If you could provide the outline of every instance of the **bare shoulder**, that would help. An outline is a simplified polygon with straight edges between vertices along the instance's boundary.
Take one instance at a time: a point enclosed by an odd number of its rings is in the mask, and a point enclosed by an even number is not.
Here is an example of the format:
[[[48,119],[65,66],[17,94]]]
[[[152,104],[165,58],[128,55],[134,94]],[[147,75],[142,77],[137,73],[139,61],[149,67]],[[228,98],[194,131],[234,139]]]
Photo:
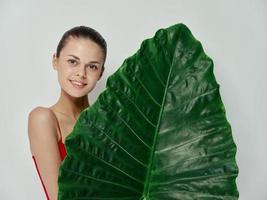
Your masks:
[[[56,124],[55,117],[52,111],[48,108],[47,108],[39,106],[31,110],[28,116],[28,133],[30,138],[34,138],[39,137],[37,138],[52,137],[56,137],[57,139],[56,128]]]
[[[51,110],[47,108],[41,106],[37,106],[39,107],[36,107],[30,111],[29,116],[29,117],[34,118],[38,117],[37,118],[39,119],[46,118],[44,119],[48,118],[52,118],[53,114]]]
[[[28,121],[33,123],[33,125],[35,124],[37,125],[43,123],[45,123],[47,125],[51,125],[55,124],[55,117],[53,113],[50,109],[43,107],[39,106],[31,110],[28,116]]]

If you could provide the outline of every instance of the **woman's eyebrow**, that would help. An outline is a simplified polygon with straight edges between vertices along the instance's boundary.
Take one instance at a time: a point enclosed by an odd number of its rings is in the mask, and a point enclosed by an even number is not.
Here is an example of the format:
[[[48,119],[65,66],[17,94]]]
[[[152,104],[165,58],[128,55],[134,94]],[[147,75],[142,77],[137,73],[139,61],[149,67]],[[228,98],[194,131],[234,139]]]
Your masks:
[[[79,60],[80,60],[77,56],[73,55],[72,56],[71,54],[67,56],[71,56]]]
[[[79,57],[78,57],[74,55],[71,54],[67,56],[71,56],[77,59],[78,60],[80,60]],[[91,61],[89,62],[87,63],[96,63],[101,64],[97,61]]]

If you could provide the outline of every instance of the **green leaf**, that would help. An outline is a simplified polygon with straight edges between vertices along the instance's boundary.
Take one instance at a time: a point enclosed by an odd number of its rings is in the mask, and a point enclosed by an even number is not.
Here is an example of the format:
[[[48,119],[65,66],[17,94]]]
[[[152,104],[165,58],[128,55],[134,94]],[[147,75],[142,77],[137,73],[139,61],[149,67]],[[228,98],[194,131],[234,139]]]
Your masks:
[[[213,61],[206,55],[200,42],[196,40],[189,29],[180,22],[165,29],[161,28],[155,33],[154,37],[143,41],[139,50],[134,54],[126,59],[118,70],[108,78],[106,88],[99,96],[93,105],[83,110],[75,125],[73,130],[66,139],[65,143],[68,154],[60,166],[58,180],[60,200],[88,199],[95,200],[200,200],[238,199],[239,194],[236,185],[235,180],[238,174],[238,168],[235,161],[236,147],[232,137],[231,127],[226,118],[224,106],[219,93],[219,85],[216,81],[213,72]]]

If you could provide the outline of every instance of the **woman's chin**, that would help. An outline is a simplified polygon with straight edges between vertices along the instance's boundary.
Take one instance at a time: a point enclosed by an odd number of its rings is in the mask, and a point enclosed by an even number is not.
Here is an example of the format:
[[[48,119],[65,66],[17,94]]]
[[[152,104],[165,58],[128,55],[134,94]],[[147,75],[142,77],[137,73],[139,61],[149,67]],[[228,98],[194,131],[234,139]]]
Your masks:
[[[66,89],[68,90],[63,89],[64,92],[69,96],[75,98],[80,98],[85,96],[88,95],[87,89],[85,92],[85,90],[83,91],[78,91],[71,89]]]

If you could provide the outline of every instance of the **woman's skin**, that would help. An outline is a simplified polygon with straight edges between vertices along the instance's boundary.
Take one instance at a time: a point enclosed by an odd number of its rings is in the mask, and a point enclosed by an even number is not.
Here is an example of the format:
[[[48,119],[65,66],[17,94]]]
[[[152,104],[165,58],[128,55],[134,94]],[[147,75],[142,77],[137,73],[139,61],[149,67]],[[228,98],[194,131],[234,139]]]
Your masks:
[[[101,77],[103,72],[103,68],[104,56],[101,47],[90,39],[70,37],[66,44],[62,49],[58,58],[53,54],[52,62],[53,68],[57,71],[58,79],[61,89],[60,97],[56,103],[48,108],[39,106],[35,108],[29,113],[28,120],[28,133],[30,144],[30,149],[36,160],[39,171],[49,196],[50,200],[57,200],[58,196],[58,183],[57,185],[58,172],[61,161],[58,144],[60,136],[56,121],[58,119],[60,126],[62,138],[62,142],[64,143],[66,137],[70,134],[77,119],[82,110],[89,106],[90,106],[87,94],[94,89],[97,82]],[[74,80],[87,84],[82,88],[76,88],[69,80]]]

